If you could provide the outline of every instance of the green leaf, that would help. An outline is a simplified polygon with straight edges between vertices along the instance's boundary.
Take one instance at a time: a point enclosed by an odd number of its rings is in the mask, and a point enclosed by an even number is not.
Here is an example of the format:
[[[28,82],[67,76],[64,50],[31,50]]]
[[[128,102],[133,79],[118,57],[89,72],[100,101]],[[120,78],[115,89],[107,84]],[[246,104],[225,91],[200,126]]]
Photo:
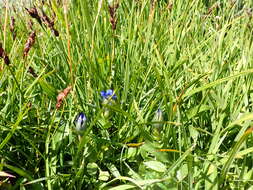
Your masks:
[[[252,132],[253,131],[253,127],[252,127],[248,129],[239,140],[234,146],[231,151],[230,153],[227,161],[223,167],[221,171],[221,181],[222,183],[225,178],[230,166],[231,166],[232,162],[234,159],[237,152],[239,151],[242,144]]]
[[[94,163],[88,163],[87,166],[87,173],[92,176],[96,175],[98,170],[99,169],[97,164],[93,162]]]
[[[242,125],[242,123],[246,121],[253,120],[253,115],[252,113],[248,114],[250,113],[245,113],[247,114],[244,114],[238,119],[229,124],[222,132],[223,133],[229,130],[235,126],[236,125]]]
[[[19,115],[15,124],[13,124],[11,129],[10,131],[4,139],[0,144],[0,150],[7,144],[15,132],[18,126],[23,119],[27,114],[30,108],[29,107],[28,108],[26,104],[25,106],[24,104],[23,109],[27,109],[25,110],[19,114]]]
[[[110,175],[108,171],[100,171],[99,176],[99,180],[104,181],[108,181],[110,177]]]
[[[177,161],[172,164],[168,170],[167,175],[169,177],[166,177],[162,180],[166,180],[170,179],[170,178],[169,174],[173,172],[186,158],[193,150],[195,146],[194,144],[193,146],[192,146],[187,150],[183,153],[183,154]]]
[[[189,97],[196,93],[203,91],[207,89],[218,85],[222,83],[227,81],[232,80],[238,77],[252,73],[253,73],[253,69],[248,69],[250,70],[246,70],[238,73],[234,75],[230,76],[220,79],[217,80],[207,84],[195,89],[191,90],[183,95],[182,97],[183,99],[187,97]]]
[[[143,180],[135,180],[135,179],[123,176],[121,176],[116,178],[115,178],[109,182],[105,184],[104,184],[99,188],[103,189],[106,185],[107,186],[112,183],[113,183],[118,180],[128,181],[136,185],[135,186],[135,187],[139,187],[137,188],[142,189],[142,186],[146,186],[156,183],[163,181],[161,179],[157,179]]]
[[[29,180],[33,180],[30,174],[24,170],[20,168],[10,165],[6,164],[0,164],[0,166],[3,166],[17,173],[17,174],[26,178]]]
[[[200,105],[200,106],[198,105],[192,108],[188,111],[187,111],[186,115],[187,114],[188,119],[190,119],[194,117],[199,113],[209,110],[210,110],[210,106],[204,105]]]
[[[189,126],[189,130],[191,138],[193,138],[194,142],[196,142],[198,138],[199,134],[198,130],[196,130],[193,126]]]
[[[188,174],[188,168],[187,164],[184,164],[184,166],[183,164],[177,172],[176,176],[179,181],[182,181]]]
[[[251,147],[247,149],[241,151],[236,154],[235,158],[241,158],[245,155],[249,154],[249,153],[253,152],[253,147]]]
[[[52,98],[56,98],[57,94],[57,92],[55,88],[44,80],[41,80],[40,78],[39,83],[42,89],[48,96]]]
[[[118,177],[121,176],[119,171],[115,165],[110,163],[106,165],[110,172],[114,177]]]
[[[162,163],[158,161],[147,161],[149,162],[144,162],[144,165],[149,168],[158,172],[165,172],[166,170],[166,166]]]
[[[136,186],[134,185],[130,185],[124,184],[126,185],[120,185],[109,189],[112,190],[124,190],[136,188]]]
[[[148,179],[146,180],[135,180],[135,184],[139,186],[146,186],[156,183],[163,181],[160,179]]]
[[[127,152],[126,157],[129,158],[134,157],[137,153],[137,148],[129,147],[127,150]]]

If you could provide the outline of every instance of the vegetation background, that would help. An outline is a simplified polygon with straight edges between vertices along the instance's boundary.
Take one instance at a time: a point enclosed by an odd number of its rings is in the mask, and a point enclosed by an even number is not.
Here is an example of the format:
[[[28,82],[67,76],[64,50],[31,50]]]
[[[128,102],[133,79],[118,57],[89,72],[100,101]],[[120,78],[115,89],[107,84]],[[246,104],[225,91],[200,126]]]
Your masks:
[[[245,0],[188,0],[128,0],[110,1],[100,0],[90,1],[86,0],[40,1],[33,0],[29,3],[5,1],[0,10],[0,40],[4,52],[0,53],[0,108],[0,189],[110,189],[114,190],[141,189],[252,189],[253,182],[252,157],[253,159],[252,112],[253,91],[252,84],[252,33],[253,29],[252,2]],[[27,13],[32,7],[36,7],[40,16],[44,13],[53,21],[47,23],[45,17],[41,25]],[[76,118],[81,111],[88,119],[82,124],[76,124]],[[110,96],[106,98],[101,97],[100,92],[112,89],[116,100]],[[14,30],[11,30],[12,16],[15,20]],[[36,33],[33,45],[32,30]],[[59,37],[55,36],[54,30],[59,31]],[[11,64],[6,61],[7,55]],[[22,55],[27,51],[27,56]]]

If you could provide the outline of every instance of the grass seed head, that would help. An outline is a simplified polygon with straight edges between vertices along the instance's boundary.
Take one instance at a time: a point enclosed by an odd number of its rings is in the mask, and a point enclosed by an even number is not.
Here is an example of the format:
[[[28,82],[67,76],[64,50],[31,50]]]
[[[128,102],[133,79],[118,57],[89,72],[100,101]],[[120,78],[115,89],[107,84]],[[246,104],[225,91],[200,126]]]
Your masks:
[[[108,5],[110,16],[110,22],[112,26],[112,30],[116,30],[117,20],[116,16],[116,12],[119,6],[119,3],[115,3],[117,4],[113,4],[109,5],[111,4]]]
[[[29,54],[28,53],[35,42],[36,32],[34,31],[33,30],[30,34],[28,39],[25,45],[24,52],[23,50],[24,54],[23,52],[23,57],[25,57]]]
[[[3,58],[4,50],[2,47],[2,43],[0,43],[0,57]]]
[[[33,21],[30,19],[29,18],[28,24],[28,28],[31,30],[33,30]]]
[[[15,24],[15,19],[12,15],[10,25],[10,30],[12,34],[13,40],[17,39],[16,38]]]
[[[41,26],[42,24],[41,18],[36,7],[34,7],[29,9],[25,8],[30,16],[33,18],[34,18],[38,21]]]
[[[8,56],[4,49],[3,50],[2,43],[0,43],[0,58],[3,58],[4,59],[4,63],[8,66],[10,65],[10,61]]]
[[[63,90],[63,91],[59,93],[57,97],[57,102],[56,107],[58,110],[61,106],[63,101],[67,96],[70,92],[72,88],[72,86],[68,86],[68,87]]]
[[[54,28],[55,21],[54,23],[55,15],[53,19],[50,19],[42,9],[42,17],[41,18],[42,20],[54,34],[54,35],[58,37],[59,36],[59,32]]]

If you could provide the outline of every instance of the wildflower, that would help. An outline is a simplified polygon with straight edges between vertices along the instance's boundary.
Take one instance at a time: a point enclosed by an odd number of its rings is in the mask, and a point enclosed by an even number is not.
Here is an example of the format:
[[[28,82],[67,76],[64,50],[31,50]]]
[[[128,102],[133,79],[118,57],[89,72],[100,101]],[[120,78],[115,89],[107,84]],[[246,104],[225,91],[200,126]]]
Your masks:
[[[160,123],[158,123],[163,121],[163,114],[161,109],[159,108],[156,112],[154,116],[152,121],[156,123],[153,124],[153,126],[157,127],[161,127],[163,125]]]
[[[102,91],[100,92],[101,96],[103,99],[104,100],[106,100],[111,99],[116,100],[117,97],[112,89],[108,89],[107,91]]]
[[[152,121],[153,125],[152,123],[153,128],[154,126],[153,130],[153,134],[156,140],[160,140],[161,138],[161,132],[160,134],[163,124],[162,125],[163,118],[163,114],[161,109],[159,108],[155,113],[155,114]]]
[[[87,120],[85,114],[83,112],[79,113],[76,117],[75,122],[76,129],[78,132],[84,130],[85,129],[86,121]]]
[[[103,91],[100,92],[102,99],[103,99],[102,104],[106,105],[106,104],[110,105],[115,102],[113,101],[117,99],[117,97],[112,89],[107,89],[109,90]],[[105,108],[104,112],[104,116],[107,117],[109,116],[110,112],[108,108]]]

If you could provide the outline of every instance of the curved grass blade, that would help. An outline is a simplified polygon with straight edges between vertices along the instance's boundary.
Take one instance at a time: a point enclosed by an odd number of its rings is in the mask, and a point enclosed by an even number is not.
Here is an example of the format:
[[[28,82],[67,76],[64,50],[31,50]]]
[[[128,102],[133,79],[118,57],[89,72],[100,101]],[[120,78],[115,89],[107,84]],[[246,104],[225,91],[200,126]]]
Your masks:
[[[3,166],[13,171],[19,175],[24,177],[28,179],[29,180],[33,180],[31,176],[29,175],[31,174],[29,174],[24,170],[11,165],[5,164],[0,164],[0,166]]]
[[[222,83],[227,81],[232,80],[238,77],[252,73],[253,73],[253,69],[250,69],[243,71],[231,76],[230,76],[220,79],[217,80],[209,83],[205,85],[195,89],[191,90],[190,91],[185,93],[182,97],[183,100],[184,98],[192,96],[192,95],[205,90],[212,87],[216,86]]]
[[[239,140],[234,146],[230,153],[229,157],[227,161],[221,171],[221,179],[220,183],[222,183],[224,180],[229,169],[229,168],[231,165],[236,155],[236,154],[239,150],[242,144],[252,132],[253,131],[253,127],[250,127],[243,135]]]
[[[1,143],[0,146],[0,150],[6,145],[15,132],[19,124],[23,119],[28,112],[30,108],[25,105],[24,107],[26,108],[24,112],[20,113],[15,124],[14,123],[10,131],[5,138]]]

